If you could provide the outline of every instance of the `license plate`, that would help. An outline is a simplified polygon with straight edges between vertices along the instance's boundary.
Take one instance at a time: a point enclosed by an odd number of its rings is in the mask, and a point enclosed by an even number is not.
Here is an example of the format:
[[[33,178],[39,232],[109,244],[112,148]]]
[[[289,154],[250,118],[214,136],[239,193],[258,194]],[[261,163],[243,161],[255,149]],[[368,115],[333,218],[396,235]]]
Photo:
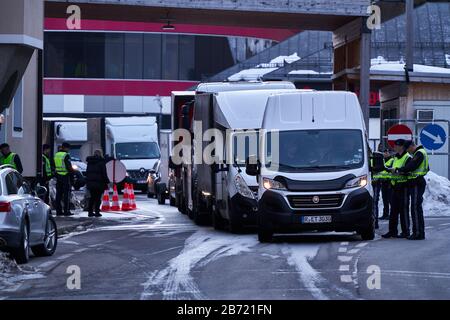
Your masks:
[[[303,217],[302,218],[302,223],[307,224],[316,224],[327,223],[331,223],[332,221],[332,216],[305,216]]]
[[[147,182],[147,180],[141,180],[137,181],[137,184],[146,184]]]

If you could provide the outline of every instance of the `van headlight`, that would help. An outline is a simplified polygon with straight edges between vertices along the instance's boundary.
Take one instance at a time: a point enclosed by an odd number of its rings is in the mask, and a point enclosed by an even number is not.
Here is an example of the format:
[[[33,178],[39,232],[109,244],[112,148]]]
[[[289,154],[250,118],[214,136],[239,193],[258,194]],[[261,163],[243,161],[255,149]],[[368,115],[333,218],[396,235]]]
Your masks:
[[[367,175],[363,175],[365,176],[358,177],[350,180],[346,183],[345,188],[349,189],[352,188],[362,188],[366,187],[368,183],[368,179]]]
[[[264,188],[268,190],[272,190],[287,191],[287,189],[284,185],[284,184],[278,181],[271,179],[267,178],[263,178],[263,184]]]
[[[236,175],[235,180],[235,185],[238,192],[238,193],[247,198],[254,199],[254,195],[252,191],[250,189],[242,176],[238,175]]]

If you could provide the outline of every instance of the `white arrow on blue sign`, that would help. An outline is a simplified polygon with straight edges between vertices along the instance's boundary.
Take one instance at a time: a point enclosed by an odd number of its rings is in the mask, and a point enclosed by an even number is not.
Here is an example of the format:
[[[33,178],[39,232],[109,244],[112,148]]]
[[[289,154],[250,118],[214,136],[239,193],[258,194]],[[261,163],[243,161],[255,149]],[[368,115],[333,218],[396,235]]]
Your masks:
[[[445,130],[440,125],[435,124],[428,125],[421,131],[420,138],[422,145],[428,150],[434,151],[441,149],[445,145],[447,138]]]

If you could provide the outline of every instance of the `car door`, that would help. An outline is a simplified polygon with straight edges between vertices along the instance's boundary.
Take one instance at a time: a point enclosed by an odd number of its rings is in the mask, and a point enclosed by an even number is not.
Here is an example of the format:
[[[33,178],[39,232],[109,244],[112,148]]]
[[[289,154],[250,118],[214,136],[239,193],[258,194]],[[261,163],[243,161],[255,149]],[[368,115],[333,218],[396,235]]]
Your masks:
[[[31,189],[24,181],[21,175],[15,172],[11,172],[9,175],[15,188],[13,189],[17,190],[18,201],[22,202],[22,209],[28,213],[29,220],[30,234],[30,243],[37,243],[39,236],[39,227],[40,219],[35,213],[34,198],[31,193]]]

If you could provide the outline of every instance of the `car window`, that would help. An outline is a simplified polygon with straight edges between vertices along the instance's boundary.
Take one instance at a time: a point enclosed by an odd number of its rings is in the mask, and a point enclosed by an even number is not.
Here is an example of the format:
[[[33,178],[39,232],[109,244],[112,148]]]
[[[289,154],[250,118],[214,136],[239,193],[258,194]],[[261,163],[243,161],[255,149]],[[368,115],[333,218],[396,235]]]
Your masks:
[[[14,174],[12,172],[8,174],[7,175],[5,178],[6,187],[8,195],[14,195],[18,194],[17,180]]]

